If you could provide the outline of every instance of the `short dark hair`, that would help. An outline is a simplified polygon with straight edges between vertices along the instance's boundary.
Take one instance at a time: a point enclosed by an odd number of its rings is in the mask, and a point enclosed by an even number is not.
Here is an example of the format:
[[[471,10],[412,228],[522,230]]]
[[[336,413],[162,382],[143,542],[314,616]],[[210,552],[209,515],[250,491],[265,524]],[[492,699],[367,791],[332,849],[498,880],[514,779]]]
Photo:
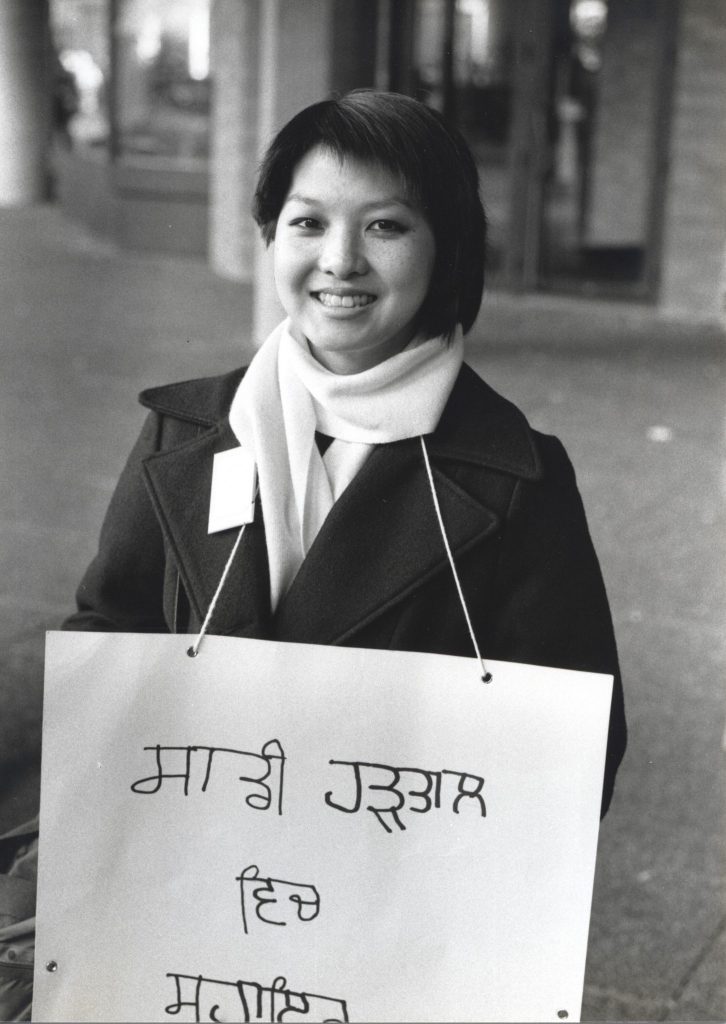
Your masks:
[[[316,103],[296,114],[275,136],[261,163],[251,211],[267,245],[274,239],[277,220],[288,193],[295,168],[306,154],[317,145],[325,147],[342,159],[350,157],[377,164],[400,176],[409,199],[421,209],[434,233],[436,252],[430,287],[421,309],[419,328],[427,337],[451,336],[458,323],[468,332],[477,316],[483,291],[486,230],[486,220],[480,196],[478,174],[470,149],[458,131],[444,121],[442,115],[406,95],[358,89],[340,97]]]

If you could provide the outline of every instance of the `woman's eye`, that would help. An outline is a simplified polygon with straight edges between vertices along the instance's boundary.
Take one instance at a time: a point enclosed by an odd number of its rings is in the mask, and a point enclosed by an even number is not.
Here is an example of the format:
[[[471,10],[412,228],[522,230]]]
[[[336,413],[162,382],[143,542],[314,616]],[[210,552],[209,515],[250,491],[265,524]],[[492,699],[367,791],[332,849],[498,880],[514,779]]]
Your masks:
[[[301,228],[305,230],[314,230],[320,227],[320,222],[311,217],[299,217],[291,220],[291,226]]]
[[[371,229],[377,233],[394,234],[402,234],[405,230],[404,226],[398,222],[388,219],[378,219],[371,224]]]

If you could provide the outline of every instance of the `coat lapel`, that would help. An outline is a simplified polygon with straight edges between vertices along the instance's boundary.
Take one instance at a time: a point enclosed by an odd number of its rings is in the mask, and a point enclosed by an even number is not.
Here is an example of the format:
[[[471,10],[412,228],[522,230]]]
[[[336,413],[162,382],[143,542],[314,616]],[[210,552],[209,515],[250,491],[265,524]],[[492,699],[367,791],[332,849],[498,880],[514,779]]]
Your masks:
[[[214,612],[210,631],[318,644],[351,642],[356,632],[440,573],[450,571],[433,504],[419,440],[411,439],[377,447],[347,490],[334,505],[291,586],[271,621],[269,599],[269,577],[263,526],[260,515],[247,529]],[[483,469],[534,480],[542,470],[531,432],[523,415],[464,365],[435,433],[426,439],[448,541],[456,558],[495,530],[499,518],[486,502],[492,479]],[[213,455],[238,443],[224,420],[198,438],[177,448],[148,457],[144,465],[149,491],[196,616],[201,621],[209,607],[239,531],[235,529],[208,536],[207,523]],[[157,395],[147,404],[175,415],[165,391],[163,409]],[[173,398],[181,406],[186,391]]]
[[[290,641],[335,644],[345,642],[377,616],[449,567],[434,508],[418,439],[378,447],[332,509],[275,616],[275,634]],[[435,483],[452,551],[458,554],[496,528],[496,516],[472,498],[442,472],[434,469]]]
[[[351,641],[357,631],[440,573],[450,571],[418,438],[377,447],[351,484],[336,502],[275,615],[275,636],[290,641],[337,644]],[[447,537],[455,558],[497,529],[498,517],[487,505],[487,474],[470,470],[472,465],[535,480],[542,470],[525,416],[478,378],[468,367],[463,367],[436,432],[426,440]],[[469,486],[465,490],[457,480],[463,465]]]
[[[226,422],[181,447],[149,456],[144,463],[147,485],[168,543],[174,555],[193,610],[198,621],[203,621],[217,588],[239,532],[239,527],[209,535],[207,529],[213,458],[214,454],[236,446],[237,442]],[[248,636],[269,636],[269,580],[263,527],[258,507],[255,522],[247,526],[230,572],[214,610],[210,631],[220,634],[233,633]]]

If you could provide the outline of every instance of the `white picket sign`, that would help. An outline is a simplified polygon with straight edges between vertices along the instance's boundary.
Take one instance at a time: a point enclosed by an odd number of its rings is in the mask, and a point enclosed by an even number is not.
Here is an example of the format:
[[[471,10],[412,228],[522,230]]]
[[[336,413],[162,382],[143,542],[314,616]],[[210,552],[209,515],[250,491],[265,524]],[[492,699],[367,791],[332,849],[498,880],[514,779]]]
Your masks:
[[[206,636],[196,659],[187,657],[188,636],[50,633],[47,641],[34,1018],[43,1021],[573,1021],[580,1014],[612,679],[607,676],[488,661],[494,680],[485,686],[474,659]]]

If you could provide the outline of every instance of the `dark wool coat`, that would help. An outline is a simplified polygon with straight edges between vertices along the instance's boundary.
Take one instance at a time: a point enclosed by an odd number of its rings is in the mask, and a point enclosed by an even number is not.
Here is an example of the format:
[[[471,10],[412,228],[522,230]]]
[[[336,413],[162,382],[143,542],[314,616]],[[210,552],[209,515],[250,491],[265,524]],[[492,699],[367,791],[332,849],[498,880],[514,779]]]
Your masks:
[[[602,813],[610,802],[615,774],[626,745],[623,700],[610,611],[571,464],[559,440],[532,430],[521,412],[464,365],[436,430],[427,442],[443,518],[481,651],[488,658],[615,674]],[[418,438],[377,446],[331,511],[284,599],[272,616],[263,517],[258,504],[254,523],[248,526],[210,624],[210,633],[300,642],[415,651],[470,656],[474,653],[439,531]],[[63,628],[137,632],[196,632],[207,610],[238,532],[237,528],[209,536],[207,529],[213,454],[238,445],[226,417],[243,371],[144,391],[140,401],[151,411],[116,488],[102,530],[98,552],[79,586],[77,611]]]

